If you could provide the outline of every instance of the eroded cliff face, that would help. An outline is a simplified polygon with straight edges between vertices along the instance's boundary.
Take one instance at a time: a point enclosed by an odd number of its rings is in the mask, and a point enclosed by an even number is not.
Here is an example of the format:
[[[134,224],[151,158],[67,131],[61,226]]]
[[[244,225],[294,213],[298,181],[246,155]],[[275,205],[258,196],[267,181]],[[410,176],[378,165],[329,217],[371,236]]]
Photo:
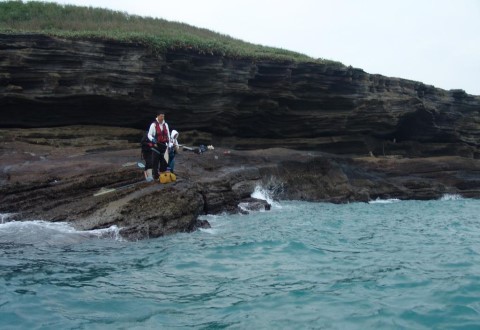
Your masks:
[[[202,55],[181,51],[157,55],[144,45],[114,41],[65,39],[30,34],[22,35],[0,34],[0,127],[43,127],[84,124],[119,126],[145,129],[159,109],[165,110],[170,126],[182,132],[183,139],[191,143],[209,143],[240,149],[279,147],[310,149],[338,154],[423,156],[456,155],[480,159],[480,97],[469,95],[460,90],[445,91],[413,81],[368,74],[359,69],[323,64],[237,60],[208,54]]]

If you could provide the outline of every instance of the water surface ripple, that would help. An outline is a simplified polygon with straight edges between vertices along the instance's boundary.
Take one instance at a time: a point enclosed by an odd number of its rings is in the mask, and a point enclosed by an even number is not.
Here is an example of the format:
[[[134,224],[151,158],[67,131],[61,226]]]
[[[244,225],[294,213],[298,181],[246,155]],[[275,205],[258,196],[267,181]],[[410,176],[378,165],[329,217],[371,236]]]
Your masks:
[[[117,239],[112,229],[99,232],[78,232],[63,224],[58,225],[41,222],[11,223],[0,224],[0,329],[184,329],[254,329],[478,329],[480,323],[480,200],[456,199],[435,201],[398,201],[339,205],[318,203],[294,202],[278,202],[271,211],[244,215],[206,216],[212,225],[212,229],[139,242],[127,242]]]

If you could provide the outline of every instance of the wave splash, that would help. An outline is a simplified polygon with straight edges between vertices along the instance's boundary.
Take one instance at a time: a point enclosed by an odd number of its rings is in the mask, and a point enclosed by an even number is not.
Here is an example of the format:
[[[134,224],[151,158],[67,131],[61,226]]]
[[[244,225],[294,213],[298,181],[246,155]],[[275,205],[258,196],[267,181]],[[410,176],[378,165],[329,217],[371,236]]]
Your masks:
[[[252,198],[255,198],[267,201],[272,207],[273,208],[282,208],[280,204],[273,199],[273,192],[261,186],[256,185],[254,192],[251,195]]]
[[[464,198],[459,194],[445,194],[439,199],[442,201],[443,201],[460,200]]]
[[[9,215],[4,214],[0,214],[1,223],[0,224],[0,243],[12,243],[38,245],[53,245],[77,243],[92,239],[109,239],[121,241],[122,239],[117,226],[112,226],[108,228],[85,231],[76,230],[73,226],[64,222],[49,222],[40,220],[28,221],[15,221],[5,222]]]

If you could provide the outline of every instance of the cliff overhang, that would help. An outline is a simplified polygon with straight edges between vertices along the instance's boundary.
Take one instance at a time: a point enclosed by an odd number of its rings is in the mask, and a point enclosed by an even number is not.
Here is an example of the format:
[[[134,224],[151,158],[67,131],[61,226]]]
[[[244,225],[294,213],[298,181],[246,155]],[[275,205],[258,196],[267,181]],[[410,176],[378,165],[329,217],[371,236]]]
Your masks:
[[[212,143],[238,149],[281,147],[315,150],[338,154],[424,156],[455,155],[478,158],[480,123],[480,97],[469,95],[460,90],[446,91],[414,81],[368,74],[359,69],[336,64],[235,59],[217,55],[199,54],[186,50],[167,51],[159,55],[146,46],[129,42],[93,39],[69,39],[36,34],[0,34],[0,127],[47,127],[71,125],[104,125],[145,129],[159,109],[166,112],[168,121],[191,143]]]

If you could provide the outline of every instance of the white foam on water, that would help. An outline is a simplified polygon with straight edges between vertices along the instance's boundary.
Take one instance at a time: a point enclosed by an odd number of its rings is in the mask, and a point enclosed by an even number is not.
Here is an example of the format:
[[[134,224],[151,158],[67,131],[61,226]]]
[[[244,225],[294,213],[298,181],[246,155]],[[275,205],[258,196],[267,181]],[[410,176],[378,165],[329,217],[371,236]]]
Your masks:
[[[226,225],[223,219],[228,214],[226,213],[221,213],[223,214],[213,215],[211,214],[207,215],[203,215],[198,218],[200,220],[205,220],[209,222],[211,226],[211,228],[199,228],[199,231],[210,234],[215,235],[221,232],[221,228]]]
[[[32,221],[16,221],[4,222],[0,224],[0,242],[5,241],[12,241],[20,243],[33,244],[42,243],[55,245],[56,244],[75,243],[91,239],[99,238],[106,239],[122,240],[118,226],[112,226],[108,228],[84,231],[78,230],[66,222],[51,222],[40,220],[34,220]]]
[[[210,234],[215,235],[218,233],[218,229],[214,228],[201,228],[199,229],[202,233],[203,232]]]
[[[121,237],[120,233],[120,229],[117,225],[113,225],[107,228],[99,229],[98,229],[87,231],[83,231],[83,233],[88,233],[99,238],[110,238],[116,240],[121,241],[125,240]]]
[[[399,202],[402,200],[394,198],[392,199],[382,199],[378,198],[374,200],[367,202],[370,204],[387,204]]]
[[[228,214],[226,213],[221,213],[223,214],[213,215],[211,214],[199,216],[198,220],[204,220],[208,221],[211,225],[220,225],[220,227],[223,223],[222,218]]]
[[[445,194],[439,199],[442,201],[443,201],[460,200],[464,198],[459,194]]]

